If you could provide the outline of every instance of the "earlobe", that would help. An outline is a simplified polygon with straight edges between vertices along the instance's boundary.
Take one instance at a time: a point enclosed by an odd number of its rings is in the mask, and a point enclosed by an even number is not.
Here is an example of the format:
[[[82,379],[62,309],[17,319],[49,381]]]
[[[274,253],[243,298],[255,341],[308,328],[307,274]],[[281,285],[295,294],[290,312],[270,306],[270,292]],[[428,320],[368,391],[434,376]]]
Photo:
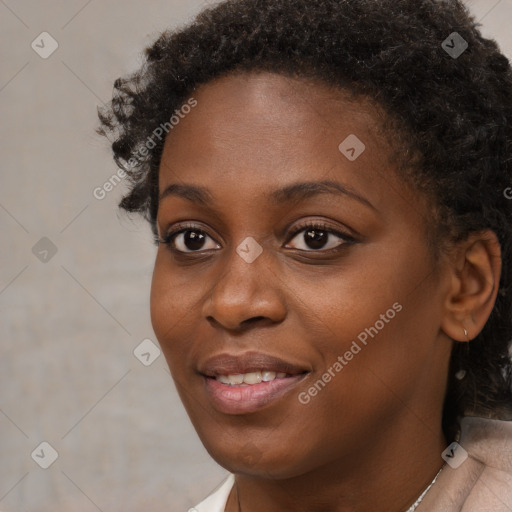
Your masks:
[[[501,272],[501,252],[499,242],[495,233],[489,230],[472,234],[454,249],[450,269],[451,281],[444,305],[444,314],[440,329],[452,339],[461,342],[468,342],[480,333],[488,319],[494,306],[498,290]]]

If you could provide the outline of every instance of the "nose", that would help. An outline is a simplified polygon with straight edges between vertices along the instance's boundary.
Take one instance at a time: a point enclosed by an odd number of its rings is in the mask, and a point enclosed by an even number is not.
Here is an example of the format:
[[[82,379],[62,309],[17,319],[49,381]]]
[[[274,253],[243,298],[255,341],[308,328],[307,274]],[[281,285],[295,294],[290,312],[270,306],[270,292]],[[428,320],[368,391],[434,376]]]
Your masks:
[[[205,299],[203,307],[203,315],[212,324],[217,327],[222,327],[227,330],[238,331],[246,330],[254,325],[269,325],[282,322],[286,316],[286,306],[283,293],[282,279],[273,267],[264,251],[257,259],[248,264],[234,249],[225,265],[219,268],[219,273],[211,292]]]

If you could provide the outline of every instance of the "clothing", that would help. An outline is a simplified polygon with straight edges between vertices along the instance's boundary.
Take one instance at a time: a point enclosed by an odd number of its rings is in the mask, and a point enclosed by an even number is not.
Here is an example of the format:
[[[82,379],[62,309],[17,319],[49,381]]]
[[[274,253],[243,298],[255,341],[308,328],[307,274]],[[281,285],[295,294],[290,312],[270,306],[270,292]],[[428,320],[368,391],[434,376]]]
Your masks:
[[[459,443],[468,453],[468,457],[456,470],[446,465],[435,484],[415,511],[418,512],[512,512],[512,421],[492,420],[474,417],[465,417],[461,424],[461,435]]]
[[[235,475],[230,473],[220,486],[204,500],[199,504],[192,508],[190,508],[188,512],[224,512],[228,497],[235,481]]]
[[[468,457],[455,469],[446,464],[436,481],[417,508],[415,512],[512,512],[512,421],[493,420],[475,417],[464,417],[461,423],[461,434],[458,443],[467,453]],[[229,474],[219,487],[209,496],[195,507],[191,508],[188,512],[224,512],[228,497],[234,484],[234,474]],[[463,458],[458,460],[450,460],[453,466],[465,457],[464,451],[459,449],[456,456]]]

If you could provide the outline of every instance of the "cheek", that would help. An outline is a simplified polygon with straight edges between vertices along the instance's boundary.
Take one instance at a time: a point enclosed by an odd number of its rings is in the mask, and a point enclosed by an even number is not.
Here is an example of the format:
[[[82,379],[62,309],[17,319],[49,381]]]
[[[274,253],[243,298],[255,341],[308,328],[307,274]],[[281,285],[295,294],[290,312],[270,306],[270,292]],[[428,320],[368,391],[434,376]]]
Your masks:
[[[446,352],[437,341],[436,310],[434,296],[422,290],[413,295],[403,293],[409,288],[395,289],[389,286],[384,296],[377,297],[370,295],[366,301],[359,302],[350,308],[343,308],[341,301],[338,314],[331,316],[330,330],[339,335],[324,342],[320,348],[323,363],[303,398],[310,410],[304,417],[314,423],[314,417],[332,417],[333,422],[321,422],[324,435],[342,436],[350,431],[363,439],[377,424],[382,425],[404,412],[404,408],[413,408],[418,394],[427,393],[429,385],[434,391],[442,383],[446,369]],[[338,424],[335,430],[329,428],[329,424]],[[341,423],[336,423],[336,416]]]
[[[309,304],[307,315],[302,315],[304,330],[314,342],[311,346],[316,363],[314,380],[307,389],[304,398],[316,412],[308,417],[325,415],[331,407],[335,411],[346,411],[352,417],[369,418],[376,414],[383,414],[386,408],[401,407],[413,392],[417,382],[417,375],[429,365],[432,378],[443,377],[436,373],[441,366],[435,365],[439,355],[435,342],[439,323],[435,284],[424,279],[429,270],[426,259],[403,267],[395,256],[394,262],[379,258],[379,265],[369,264],[357,269],[344,271],[340,279],[325,280],[321,287],[307,288],[300,284],[295,289],[299,294],[297,304]]]
[[[192,330],[197,323],[197,309],[199,305],[199,290],[196,283],[191,283],[189,279],[186,283],[180,283],[179,274],[171,271],[166,261],[165,247],[159,249],[153,273],[150,298],[150,312],[153,329],[163,351],[171,370],[173,366],[180,367],[178,360],[186,356],[187,338],[192,334]]]
[[[160,256],[158,255],[156,260],[152,278],[150,298],[150,310],[152,326],[156,336],[165,351],[164,334],[172,325],[172,315],[168,313],[172,310],[173,304],[172,302],[173,294],[167,292],[168,285],[163,267],[160,261]]]

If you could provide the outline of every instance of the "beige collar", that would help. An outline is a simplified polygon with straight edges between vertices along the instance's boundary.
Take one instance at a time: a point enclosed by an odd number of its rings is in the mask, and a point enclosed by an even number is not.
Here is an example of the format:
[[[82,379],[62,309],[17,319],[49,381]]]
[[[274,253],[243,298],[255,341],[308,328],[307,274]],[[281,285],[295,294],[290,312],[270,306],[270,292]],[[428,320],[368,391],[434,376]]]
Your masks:
[[[464,417],[461,424],[461,436],[459,442],[460,446],[467,452],[467,457],[458,468],[454,469],[447,463],[435,484],[430,490],[416,510],[416,512],[512,512],[512,421],[493,420],[475,417]],[[460,452],[465,456],[464,451]]]

